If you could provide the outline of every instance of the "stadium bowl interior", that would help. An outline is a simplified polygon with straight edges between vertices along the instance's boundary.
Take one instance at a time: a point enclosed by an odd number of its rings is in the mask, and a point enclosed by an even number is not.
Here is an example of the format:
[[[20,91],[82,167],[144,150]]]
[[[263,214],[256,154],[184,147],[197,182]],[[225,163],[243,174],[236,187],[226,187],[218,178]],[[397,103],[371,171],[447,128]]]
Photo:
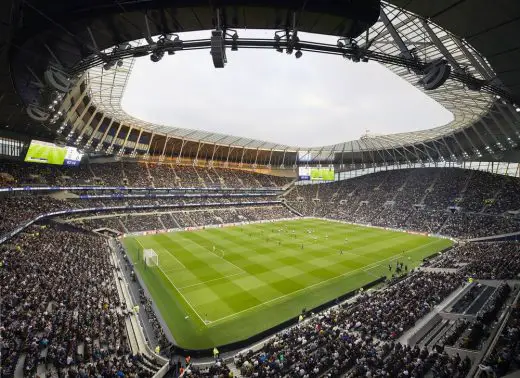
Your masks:
[[[75,1],[61,2],[8,0],[1,3],[0,56],[0,376],[95,377],[101,376],[274,377],[455,377],[518,376],[520,240],[520,41],[520,2],[511,0],[451,0],[253,1]],[[377,61],[452,112],[453,121],[421,131],[365,135],[360,138],[317,147],[274,143],[270,134],[258,139],[150,122],[130,115],[120,105],[136,59],[158,60],[190,50],[208,49],[208,64],[222,70],[233,57],[229,52],[250,49],[276,50],[294,55],[328,53],[356,64]],[[273,32],[269,38],[242,38],[243,29],[265,29]],[[337,37],[335,45],[306,40],[312,33]],[[207,31],[207,39],[190,39],[182,32]]]

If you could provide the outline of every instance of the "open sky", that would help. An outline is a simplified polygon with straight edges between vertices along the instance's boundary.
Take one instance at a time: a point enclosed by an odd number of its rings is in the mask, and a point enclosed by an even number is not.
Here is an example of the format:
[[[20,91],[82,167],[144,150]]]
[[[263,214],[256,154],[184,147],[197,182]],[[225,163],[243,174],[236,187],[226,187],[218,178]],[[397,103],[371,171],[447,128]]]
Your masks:
[[[452,113],[377,62],[353,63],[338,56],[305,52],[300,59],[271,50],[242,49],[235,52],[227,50],[228,63],[224,69],[215,69],[208,50],[184,51],[171,56],[166,55],[159,63],[152,63],[148,57],[137,59],[123,98],[122,108],[133,116],[147,121],[174,126],[222,133],[284,144],[311,147],[332,144],[357,139],[367,132],[385,134],[428,129],[448,123],[453,119]],[[301,33],[300,39],[335,44],[336,37],[310,35]],[[240,37],[255,37],[272,38],[273,31],[238,31]],[[208,38],[210,31],[181,34],[181,39]]]

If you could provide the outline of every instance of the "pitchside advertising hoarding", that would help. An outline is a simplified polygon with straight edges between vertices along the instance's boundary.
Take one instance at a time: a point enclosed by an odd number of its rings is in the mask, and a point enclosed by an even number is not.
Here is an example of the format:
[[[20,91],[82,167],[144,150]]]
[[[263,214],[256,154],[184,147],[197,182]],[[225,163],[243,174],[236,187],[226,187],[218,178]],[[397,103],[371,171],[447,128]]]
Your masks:
[[[315,181],[334,181],[335,175],[334,167],[327,167],[325,168],[315,167],[302,166],[298,168],[298,172],[299,180],[308,181],[306,180]]]
[[[77,148],[66,146],[59,146],[53,143],[45,142],[36,140],[32,140],[28,149],[25,159],[26,162],[49,164],[58,165],[75,166],[79,165],[83,155]]]

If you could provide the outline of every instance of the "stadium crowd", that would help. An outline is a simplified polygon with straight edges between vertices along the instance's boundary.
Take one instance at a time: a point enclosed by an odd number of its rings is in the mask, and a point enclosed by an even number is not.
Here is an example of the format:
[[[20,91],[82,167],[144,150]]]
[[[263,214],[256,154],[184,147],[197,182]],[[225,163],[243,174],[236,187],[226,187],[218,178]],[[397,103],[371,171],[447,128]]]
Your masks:
[[[509,372],[517,370],[520,368],[519,350],[520,346],[520,307],[517,303],[512,309],[505,328],[500,337],[497,343],[491,352],[486,358],[481,365],[481,369],[485,372],[491,372],[499,377],[505,376]]]
[[[477,277],[483,279],[503,280],[504,279],[517,279],[520,272],[520,259],[518,259],[518,254],[520,250],[520,242],[516,241],[511,241],[497,242],[466,243],[458,246],[445,253],[439,258],[428,264],[429,266],[441,268],[461,268],[461,272],[471,277]]]
[[[471,238],[520,231],[520,221],[514,218],[507,210],[516,210],[520,201],[519,179],[453,168],[447,169],[417,169],[380,172],[348,180],[328,184],[295,186],[284,196],[289,206],[303,215],[325,217],[386,227],[407,229],[420,232],[439,233],[459,238]],[[203,202],[219,204],[244,201],[270,201],[276,198],[275,194],[268,195],[260,193],[245,197],[208,196],[182,197],[123,197],[113,192],[113,196],[90,200],[75,198],[60,201],[46,196],[7,196],[2,199],[1,210],[11,215],[0,222],[0,233],[6,233],[18,225],[48,211],[103,206],[148,206],[185,205]],[[234,187],[254,187],[284,185],[288,179],[234,170],[137,163],[118,162],[110,164],[91,164],[80,168],[113,185],[121,185],[120,180],[130,177],[129,182],[137,183],[137,177],[159,177],[174,186],[182,186],[183,180],[194,186],[203,187],[227,180]],[[113,211],[111,215],[123,215],[125,226],[116,221],[119,231],[142,231],[157,228],[185,227],[235,221],[243,216],[248,220],[262,220],[263,213],[245,215],[225,213],[221,216],[214,210],[203,213],[186,213],[173,220],[169,217],[141,216],[135,219],[124,212]],[[24,165],[17,163],[3,163],[0,167],[7,174],[15,176],[18,183],[25,183],[38,178],[63,177],[63,167]],[[139,209],[130,211],[134,214],[147,211]],[[107,193],[90,191],[97,195]],[[159,174],[153,175],[154,170],[160,170]],[[74,177],[85,177],[84,173]],[[132,172],[128,177],[124,172]],[[86,192],[75,191],[80,195]],[[74,181],[75,186],[81,182]],[[58,183],[49,179],[52,184]]]
[[[1,336],[2,376],[12,376],[22,360],[25,375],[33,375],[42,367],[61,376],[151,376],[155,368],[142,356],[132,355],[125,328],[125,320],[129,312],[119,299],[105,241],[100,237],[73,227],[34,225],[0,246],[0,287],[2,291]],[[445,353],[401,345],[397,339],[469,277],[495,279],[517,278],[520,271],[517,242],[463,244],[430,263],[433,267],[460,268],[457,273],[434,273],[416,272],[380,291],[360,294],[354,303],[322,313],[275,337],[258,352],[237,356],[235,364],[245,376],[260,377],[287,375],[305,378],[320,375],[356,377],[379,376],[464,377],[470,366],[468,360]],[[285,197],[289,206],[304,215],[323,217],[467,238],[520,231],[520,223],[505,212],[520,208],[520,192],[517,179],[458,169],[417,169],[377,173],[341,182],[292,187]],[[106,185],[228,187],[278,187],[288,184],[292,180],[236,170],[153,164],[119,162],[111,164],[90,164],[78,169],[5,163],[0,166],[2,185],[45,185],[95,183]],[[89,219],[65,218],[71,223],[89,230],[106,227],[120,232],[128,232],[285,218],[296,216],[281,204],[230,207],[225,205],[240,198],[203,198],[210,206],[202,208],[144,209],[92,213]],[[0,200],[0,234],[7,233],[23,223],[51,211],[99,206],[190,204],[201,202],[200,198],[170,198],[56,199],[49,196],[9,195]],[[185,374],[195,377],[225,376],[230,371],[222,362],[207,369],[192,368]],[[149,300],[141,294],[141,303],[153,320],[153,312]],[[243,201],[272,201],[272,197],[259,195]],[[156,319],[153,326],[157,339],[164,339]],[[512,355],[502,349],[493,356],[504,356],[512,364]],[[490,358],[489,364],[499,365],[502,360]],[[514,346],[518,346],[518,335],[513,332]],[[496,306],[487,310],[494,313]]]
[[[396,340],[419,319],[445,298],[463,282],[461,275],[455,274],[417,272],[387,288],[370,294],[361,294],[354,303],[335,309],[325,311],[274,337],[258,352],[249,352],[237,355],[234,362],[244,376],[253,377],[286,376],[311,377],[321,376],[372,377],[423,377],[430,370],[434,377],[464,377],[470,366],[469,361],[451,357],[445,354],[402,345]]]
[[[73,377],[126,375],[132,377],[151,377],[156,368],[140,356],[132,355],[127,338],[125,319],[130,313],[124,304],[120,302],[113,273],[114,268],[109,261],[108,247],[103,238],[92,234],[55,226],[33,226],[17,236],[8,243],[0,246],[0,287],[2,300],[1,325],[1,377],[12,377],[18,365],[23,366],[23,376],[35,376],[43,373],[50,377],[67,375]]]
[[[3,179],[1,182],[3,186],[21,187],[29,185],[64,185],[73,183],[77,185],[95,185],[118,186],[147,187],[219,187],[242,188],[275,187],[282,187],[293,181],[289,178],[251,172],[236,169],[222,168],[198,167],[170,164],[126,162],[119,162],[96,164],[83,163],[80,167],[65,167],[15,162],[0,162],[0,175]]]
[[[318,216],[385,227],[407,229],[420,232],[439,233],[459,238],[472,238],[520,231],[520,220],[508,212],[520,210],[520,180],[517,178],[455,168],[422,168],[379,172],[347,180],[316,185],[297,185],[286,194],[285,198],[290,206],[303,215],[310,216]]]

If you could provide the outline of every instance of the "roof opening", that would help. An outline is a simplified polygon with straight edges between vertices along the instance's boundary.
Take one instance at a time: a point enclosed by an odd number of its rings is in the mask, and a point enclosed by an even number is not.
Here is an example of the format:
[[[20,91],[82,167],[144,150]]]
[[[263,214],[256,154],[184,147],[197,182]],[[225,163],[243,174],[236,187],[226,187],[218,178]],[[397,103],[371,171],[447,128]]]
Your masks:
[[[146,121],[165,125],[226,134],[283,144],[310,147],[328,145],[357,139],[368,131],[372,134],[388,134],[423,130],[446,124],[453,120],[453,115],[438,103],[378,63],[353,63],[336,56],[306,52],[300,59],[273,51],[243,49],[236,52],[228,51],[228,63],[225,69],[214,69],[207,50],[188,51],[169,56],[156,63],[146,58],[136,59],[121,105],[128,114]]]

